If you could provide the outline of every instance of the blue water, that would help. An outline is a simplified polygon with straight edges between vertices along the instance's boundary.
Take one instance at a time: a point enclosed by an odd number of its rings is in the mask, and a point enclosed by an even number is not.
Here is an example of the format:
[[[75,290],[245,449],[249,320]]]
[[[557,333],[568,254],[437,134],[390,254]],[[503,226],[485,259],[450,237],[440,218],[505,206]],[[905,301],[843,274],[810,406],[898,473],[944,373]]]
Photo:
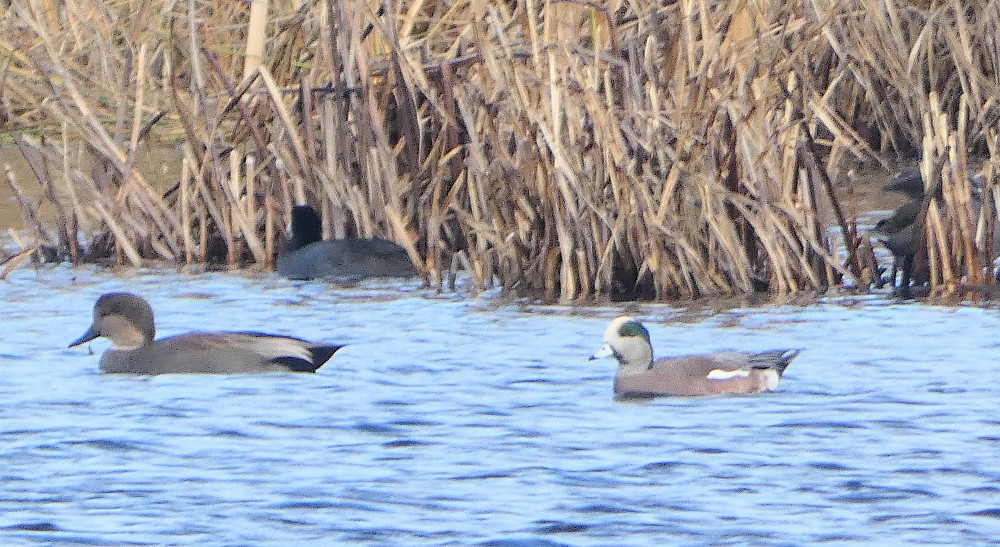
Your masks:
[[[1,544],[171,545],[176,544],[247,545],[342,544],[395,545],[635,545],[875,543],[985,544],[1000,538],[1000,315],[995,306],[931,306],[870,296],[737,308],[650,305],[593,307],[551,306],[506,300],[496,293],[435,293],[413,283],[342,286],[286,281],[270,275],[210,274],[191,276],[168,272],[22,268],[0,285],[5,336],[0,346],[0,485]],[[72,350],[65,347],[88,327],[95,297],[116,289],[143,294],[155,308],[160,336],[195,329],[256,329],[348,345],[314,375],[114,377],[96,373],[104,339]],[[611,397],[612,362],[586,360],[598,347],[607,321],[625,310],[645,320],[659,356],[731,348],[806,348],[788,370],[777,393],[616,403]]]

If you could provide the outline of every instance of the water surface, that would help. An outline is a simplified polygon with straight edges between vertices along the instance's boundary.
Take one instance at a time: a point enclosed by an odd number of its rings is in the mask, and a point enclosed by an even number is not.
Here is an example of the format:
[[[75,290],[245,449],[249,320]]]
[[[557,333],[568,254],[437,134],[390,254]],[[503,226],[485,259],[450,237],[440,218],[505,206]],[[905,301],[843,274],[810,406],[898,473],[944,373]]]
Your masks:
[[[662,305],[590,307],[551,306],[505,300],[496,294],[434,293],[412,283],[347,286],[292,282],[268,275],[170,273],[57,268],[19,269],[0,287],[5,337],[0,347],[4,381],[0,386],[0,540],[5,544],[163,545],[170,544],[574,545],[896,543],[984,544],[1000,538],[1000,345],[1000,313],[993,307],[946,307],[894,301],[883,296],[831,298],[802,305],[687,309]],[[66,345],[87,329],[95,297],[112,289],[142,293],[155,308],[159,336],[194,329],[256,329],[348,345],[315,375],[115,377],[96,373],[106,340],[67,350]],[[625,310],[645,320],[658,356],[733,348],[805,347],[774,394],[616,402],[611,397],[612,362],[589,360],[608,321]]]

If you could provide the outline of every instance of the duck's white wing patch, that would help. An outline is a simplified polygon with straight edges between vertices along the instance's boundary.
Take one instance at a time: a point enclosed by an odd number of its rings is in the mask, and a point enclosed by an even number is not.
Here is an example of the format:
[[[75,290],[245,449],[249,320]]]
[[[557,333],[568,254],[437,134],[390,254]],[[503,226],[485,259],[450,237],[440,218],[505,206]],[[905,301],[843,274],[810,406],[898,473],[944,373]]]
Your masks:
[[[265,360],[273,360],[285,358],[301,359],[307,362],[312,362],[312,355],[309,349],[310,344],[297,338],[246,332],[226,332],[205,335],[201,341],[202,346],[238,349],[248,351],[256,354]]]
[[[312,362],[312,355],[306,343],[293,338],[277,337],[268,338],[260,337],[248,337],[246,348],[254,352],[259,354],[266,359],[271,360],[289,357],[301,359],[307,362]]]
[[[714,369],[708,373],[706,378],[710,380],[726,380],[734,378],[745,378],[750,375],[750,371],[739,369],[729,371],[718,369]]]

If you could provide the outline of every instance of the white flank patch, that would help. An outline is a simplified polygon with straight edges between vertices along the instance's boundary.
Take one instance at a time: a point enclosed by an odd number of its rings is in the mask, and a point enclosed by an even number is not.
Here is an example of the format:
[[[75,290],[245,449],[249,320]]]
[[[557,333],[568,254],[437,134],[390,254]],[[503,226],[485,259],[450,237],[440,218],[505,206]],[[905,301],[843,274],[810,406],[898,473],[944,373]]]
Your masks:
[[[763,371],[764,373],[764,389],[768,391],[773,391],[776,389],[780,379],[780,377],[776,370],[772,369],[767,369]]]
[[[743,378],[750,376],[750,371],[736,369],[738,370],[727,371],[716,369],[711,371],[710,371],[706,378],[712,380],[725,380],[738,377]]]

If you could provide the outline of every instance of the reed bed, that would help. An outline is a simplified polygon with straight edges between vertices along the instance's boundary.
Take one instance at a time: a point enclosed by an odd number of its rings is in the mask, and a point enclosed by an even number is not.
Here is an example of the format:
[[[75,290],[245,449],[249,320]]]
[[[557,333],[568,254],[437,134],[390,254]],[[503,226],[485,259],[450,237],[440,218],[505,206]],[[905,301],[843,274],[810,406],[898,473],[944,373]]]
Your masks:
[[[155,260],[187,265],[270,266],[295,203],[308,202],[321,211],[328,236],[385,236],[403,245],[430,285],[444,287],[464,268],[476,284],[567,300],[604,296],[619,298],[684,298],[765,290],[781,293],[842,285],[867,286],[873,274],[863,239],[837,200],[852,166],[920,154],[927,182],[947,189],[942,207],[928,208],[925,255],[935,287],[983,281],[993,274],[987,234],[997,207],[984,205],[981,216],[970,208],[966,174],[971,153],[985,158],[989,196],[995,187],[998,43],[999,11],[995,3],[967,6],[957,0],[927,5],[901,1],[706,2],[464,1],[270,3],[264,2],[76,0],[56,9],[42,0],[12,0],[0,23],[2,106],[12,140],[28,160],[43,201],[56,209],[55,226],[43,226],[23,181],[6,178],[21,202],[33,246],[53,245],[71,261],[97,260],[136,265]],[[183,165],[162,180],[148,180],[135,165],[144,149],[177,146]],[[838,222],[846,251],[839,252],[820,223],[828,210]],[[80,226],[93,226],[80,245]]]

